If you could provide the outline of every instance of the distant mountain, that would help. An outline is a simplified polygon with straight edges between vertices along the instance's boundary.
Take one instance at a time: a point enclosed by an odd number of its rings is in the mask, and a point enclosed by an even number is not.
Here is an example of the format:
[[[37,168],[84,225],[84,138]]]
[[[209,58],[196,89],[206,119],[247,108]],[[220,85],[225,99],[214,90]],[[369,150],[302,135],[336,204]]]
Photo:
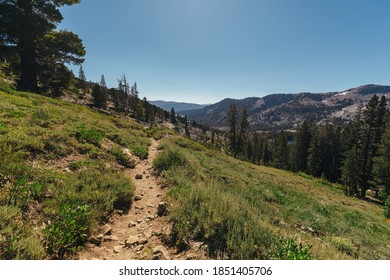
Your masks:
[[[305,120],[309,119],[319,123],[330,122],[336,124],[341,124],[351,119],[360,103],[366,104],[374,94],[384,95],[390,100],[390,86],[374,85],[366,85],[339,92],[320,93],[276,94],[272,94],[261,98],[257,97],[252,97],[238,100],[234,99],[225,99],[217,103],[195,110],[182,111],[181,114],[185,114],[191,119],[200,123],[223,129],[227,128],[227,112],[230,103],[234,102],[240,111],[244,107],[248,108],[249,117],[249,121],[253,129],[261,130],[278,129],[293,129]]]
[[[167,111],[170,111],[173,107],[176,113],[180,113],[181,111],[194,110],[201,109],[205,107],[207,105],[202,105],[198,104],[181,102],[168,101],[163,101],[159,100],[155,101],[150,101],[148,102],[159,107]]]

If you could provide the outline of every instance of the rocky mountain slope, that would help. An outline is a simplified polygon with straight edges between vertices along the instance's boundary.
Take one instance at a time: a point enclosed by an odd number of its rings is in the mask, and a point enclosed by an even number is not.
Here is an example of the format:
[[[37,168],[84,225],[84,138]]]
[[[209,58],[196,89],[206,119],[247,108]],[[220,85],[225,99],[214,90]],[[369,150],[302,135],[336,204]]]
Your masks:
[[[337,124],[342,123],[351,119],[360,103],[366,104],[374,94],[381,95],[385,95],[389,100],[390,96],[390,86],[372,85],[366,85],[338,92],[318,93],[278,94],[272,94],[261,98],[255,97],[247,98],[239,100],[231,99],[225,99],[215,104],[207,106],[202,109],[185,111],[180,112],[197,122],[220,128],[226,128],[227,124],[227,112],[230,103],[234,102],[237,106],[239,110],[244,107],[247,107],[249,114],[249,119],[252,129],[267,130],[273,128],[293,129],[304,120],[310,119],[320,123],[329,122]]]
[[[178,113],[182,111],[193,110],[201,109],[205,107],[205,105],[196,104],[192,103],[179,102],[169,101],[164,101],[158,100],[156,101],[149,101],[149,103],[161,108],[166,111],[170,111],[173,107],[176,113]]]

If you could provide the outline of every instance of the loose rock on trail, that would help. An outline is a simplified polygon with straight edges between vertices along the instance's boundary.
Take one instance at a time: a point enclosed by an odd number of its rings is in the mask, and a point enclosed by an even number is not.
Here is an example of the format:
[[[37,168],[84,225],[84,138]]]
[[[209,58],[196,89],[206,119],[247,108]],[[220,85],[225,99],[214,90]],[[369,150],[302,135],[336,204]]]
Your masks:
[[[111,217],[109,223],[101,227],[101,231],[95,236],[91,237],[89,241],[85,244],[85,248],[78,254],[78,259],[89,260],[124,260],[139,259],[137,260],[176,259],[191,259],[205,259],[205,253],[200,243],[196,244],[190,251],[178,254],[174,248],[169,248],[162,242],[161,237],[165,234],[169,233],[170,227],[169,221],[167,215],[170,206],[164,200],[165,195],[168,190],[160,179],[154,174],[152,165],[154,160],[158,154],[158,141],[153,139],[149,149],[149,158],[141,161],[134,169],[125,169],[125,174],[135,183],[135,193],[129,213],[120,215],[116,214]]]

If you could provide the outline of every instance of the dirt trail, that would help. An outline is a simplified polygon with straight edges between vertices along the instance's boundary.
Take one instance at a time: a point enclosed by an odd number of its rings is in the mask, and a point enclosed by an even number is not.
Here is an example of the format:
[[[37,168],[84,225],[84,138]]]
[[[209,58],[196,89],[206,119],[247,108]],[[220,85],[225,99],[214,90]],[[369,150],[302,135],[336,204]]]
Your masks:
[[[142,161],[136,165],[135,169],[125,169],[125,175],[134,182],[136,188],[133,202],[129,213],[121,215],[117,214],[110,218],[110,222],[101,228],[102,234],[93,238],[86,245],[84,250],[79,253],[79,259],[86,260],[119,260],[142,259],[146,260],[155,259],[207,259],[205,249],[201,243],[192,242],[188,251],[179,253],[173,248],[168,248],[161,240],[161,236],[165,233],[169,233],[170,229],[169,218],[164,215],[158,215],[159,204],[165,202],[164,197],[168,190],[167,186],[163,183],[161,179],[153,173],[153,161],[158,154],[158,141],[151,139],[152,142],[149,148],[149,154],[148,159]],[[143,178],[138,178],[141,174]]]
[[[108,224],[102,227],[103,235],[98,238],[98,242],[92,242],[98,244],[101,238],[101,245],[95,245],[91,243],[87,243],[85,249],[79,253],[79,259],[105,259],[109,260],[138,259],[167,258],[170,254],[164,251],[164,246],[160,238],[163,232],[167,231],[169,227],[167,216],[157,216],[157,209],[160,202],[162,202],[167,189],[159,182],[159,178],[154,175],[152,164],[158,153],[157,147],[159,142],[153,139],[149,151],[148,159],[142,161],[133,169],[126,169],[125,173],[134,183],[136,188],[134,199],[130,210],[128,214],[118,215],[114,215]],[[153,247],[158,249],[153,253]],[[136,176],[140,178],[142,174],[142,179],[136,179]]]

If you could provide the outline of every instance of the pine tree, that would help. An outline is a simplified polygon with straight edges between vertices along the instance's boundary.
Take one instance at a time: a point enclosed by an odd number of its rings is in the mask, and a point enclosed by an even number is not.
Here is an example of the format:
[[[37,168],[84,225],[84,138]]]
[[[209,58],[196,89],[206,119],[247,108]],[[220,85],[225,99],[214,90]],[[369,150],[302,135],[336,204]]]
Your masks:
[[[345,132],[345,136],[343,140],[344,146],[344,160],[342,166],[342,180],[345,187],[345,193],[350,196],[356,195],[358,191],[360,183],[360,173],[362,161],[362,141],[361,137],[363,113],[363,106],[364,105],[360,104],[353,120],[348,126]]]
[[[137,88],[137,84],[136,81],[132,87],[131,86],[130,96],[130,100],[131,108],[135,118],[138,120],[140,120],[144,117],[145,111],[143,104],[141,100],[138,95],[139,93]]]
[[[104,75],[102,73],[101,78],[101,79],[99,83],[100,86],[106,89],[107,87],[107,86]]]
[[[295,139],[294,148],[293,160],[292,165],[295,171],[300,171],[307,172],[307,166],[309,151],[310,144],[312,135],[311,128],[312,124],[308,121],[304,121],[300,127],[298,128]]]
[[[229,131],[228,133],[229,147],[230,150],[236,158],[238,155],[238,145],[237,140],[238,130],[237,126],[238,118],[238,112],[235,103],[230,103],[228,111],[228,115]]]
[[[66,68],[65,63],[70,63],[79,64],[83,62],[83,58],[85,51],[81,41],[78,36],[68,31],[56,30],[57,25],[61,22],[63,18],[59,10],[60,6],[71,5],[81,2],[77,0],[38,0],[34,1],[28,0],[4,0],[0,2],[0,28],[1,32],[0,39],[0,43],[6,56],[18,57],[18,63],[13,65],[13,69],[19,73],[19,86],[22,90],[38,92],[38,81],[47,88],[56,87],[55,91],[63,87],[68,85],[72,77],[71,72]]]
[[[237,152],[236,150],[237,155],[241,153],[242,153],[247,141],[248,132],[249,128],[248,113],[246,108],[244,107],[242,110],[241,115],[239,132],[238,137],[236,141],[237,145]]]
[[[372,175],[373,159],[376,155],[378,146],[379,146],[384,129],[384,121],[386,106],[386,100],[380,102],[378,97],[374,95],[369,102],[363,112],[364,119],[363,124],[363,151],[362,157],[363,159],[361,173],[361,197],[366,197],[366,192],[370,187],[370,182],[372,179]]]
[[[93,102],[94,106],[98,108],[103,108],[106,106],[107,98],[107,93],[105,89],[98,84],[95,84],[92,90]]]
[[[82,64],[79,69],[78,75],[79,81],[78,85],[80,89],[85,90],[87,86],[86,82],[86,78],[84,70]]]
[[[172,108],[170,112],[170,122],[175,125],[177,124],[177,120],[175,111],[173,107]]]
[[[189,124],[189,122],[186,114],[184,119],[185,125],[185,135],[188,137],[190,137]]]
[[[317,130],[311,138],[310,145],[310,146],[308,150],[308,157],[307,170],[309,174],[315,177],[320,177],[321,175],[321,171],[322,171],[320,166],[321,164],[321,158],[319,142],[320,142],[318,133]]]
[[[388,112],[387,117],[386,128],[385,128],[381,143],[378,150],[378,156],[374,158],[374,165],[373,169],[374,179],[377,184],[385,187],[385,193],[388,197],[390,194],[390,115]]]
[[[276,135],[275,143],[274,164],[276,168],[285,169],[288,167],[288,162],[289,156],[288,145],[287,136],[284,131],[283,131]]]
[[[130,88],[126,78],[126,76],[124,73],[118,81],[118,91],[119,89],[118,97],[120,105],[120,108],[123,108],[123,111],[127,113],[129,113],[129,100]]]

